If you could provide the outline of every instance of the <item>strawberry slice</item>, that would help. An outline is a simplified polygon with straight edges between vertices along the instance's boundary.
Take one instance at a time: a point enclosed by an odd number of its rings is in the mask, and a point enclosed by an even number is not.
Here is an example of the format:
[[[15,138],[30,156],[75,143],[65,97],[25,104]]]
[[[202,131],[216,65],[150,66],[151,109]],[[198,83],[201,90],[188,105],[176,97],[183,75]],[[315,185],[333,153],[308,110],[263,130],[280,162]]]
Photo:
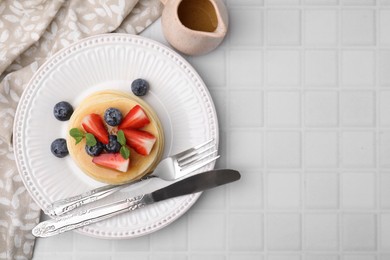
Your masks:
[[[139,105],[136,105],[129,111],[119,126],[119,129],[132,128],[138,129],[143,127],[150,123],[150,121],[145,112]]]
[[[120,153],[104,153],[97,156],[93,157],[92,162],[98,165],[109,168],[117,170],[123,172],[127,172],[130,160],[131,159],[124,159],[121,155]]]
[[[127,144],[131,147],[138,153],[142,155],[149,155],[151,150],[152,150],[153,146],[156,141],[156,137],[147,131],[139,130],[129,128],[127,129],[123,129],[123,131],[127,141]]]
[[[97,114],[90,114],[83,118],[82,123],[82,125],[85,131],[94,135],[98,140],[104,144],[109,144],[108,133],[104,125],[104,123],[101,117]]]

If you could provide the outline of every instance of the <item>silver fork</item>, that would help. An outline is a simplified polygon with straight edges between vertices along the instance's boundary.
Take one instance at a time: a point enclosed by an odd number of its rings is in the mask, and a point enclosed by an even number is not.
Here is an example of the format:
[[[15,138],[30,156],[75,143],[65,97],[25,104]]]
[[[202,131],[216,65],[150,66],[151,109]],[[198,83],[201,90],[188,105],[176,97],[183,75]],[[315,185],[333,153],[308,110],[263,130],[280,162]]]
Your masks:
[[[188,174],[214,161],[220,157],[217,153],[215,146],[209,144],[213,143],[213,138],[203,143],[179,153],[166,158],[159,163],[153,172],[149,173],[146,177],[121,185],[108,185],[91,190],[81,194],[54,202],[45,211],[45,213],[53,217],[61,215],[84,205],[106,197],[130,185],[152,178],[159,178],[168,181],[173,181],[179,179]]]

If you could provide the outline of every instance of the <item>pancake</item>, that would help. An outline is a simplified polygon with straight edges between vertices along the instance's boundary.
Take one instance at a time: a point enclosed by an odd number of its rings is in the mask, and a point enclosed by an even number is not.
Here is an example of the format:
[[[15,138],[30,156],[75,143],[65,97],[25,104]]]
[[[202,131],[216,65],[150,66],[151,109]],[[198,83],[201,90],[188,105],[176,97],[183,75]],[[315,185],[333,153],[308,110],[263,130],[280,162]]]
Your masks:
[[[80,104],[74,111],[69,121],[67,140],[67,144],[70,156],[82,170],[87,175],[98,181],[110,184],[122,184],[139,178],[154,170],[161,159],[164,146],[164,136],[162,126],[156,114],[150,106],[141,99],[131,94],[119,91],[109,90],[94,93],[83,100]],[[112,169],[100,166],[92,162],[93,157],[89,156],[85,150],[86,143],[85,138],[77,145],[74,138],[69,135],[69,130],[73,128],[78,128],[84,131],[81,123],[84,117],[90,114],[95,113],[99,115],[103,118],[105,110],[110,107],[115,107],[121,111],[123,117],[137,104],[141,106],[147,115],[150,121],[148,125],[140,129],[148,132],[154,135],[157,139],[149,155],[145,156],[138,154],[135,150],[130,147],[130,163],[127,172],[122,172]],[[116,132],[116,127],[109,127],[106,128],[110,134]]]

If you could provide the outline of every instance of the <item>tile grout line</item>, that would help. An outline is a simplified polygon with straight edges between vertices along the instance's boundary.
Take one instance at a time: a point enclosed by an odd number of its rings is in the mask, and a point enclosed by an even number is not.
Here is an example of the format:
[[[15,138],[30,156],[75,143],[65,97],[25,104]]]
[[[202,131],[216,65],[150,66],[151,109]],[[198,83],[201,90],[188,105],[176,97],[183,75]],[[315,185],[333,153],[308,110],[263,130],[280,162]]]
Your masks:
[[[268,198],[267,191],[267,184],[268,178],[267,163],[266,152],[268,148],[266,139],[268,133],[267,129],[267,125],[268,117],[266,112],[268,103],[267,98],[268,93],[266,89],[268,74],[266,63],[268,53],[267,51],[268,47],[267,43],[268,33],[267,27],[265,25],[268,18],[268,10],[267,5],[265,0],[264,5],[263,16],[262,29],[263,33],[262,46],[263,57],[262,62],[262,82],[263,104],[263,139],[262,156],[263,162],[262,169],[263,167],[262,180],[262,184],[263,194],[262,198],[263,216],[262,222],[263,230],[263,252],[266,260],[269,252],[268,247],[268,238],[267,240],[268,233],[267,224],[269,215],[267,202]]]
[[[341,173],[342,169],[342,156],[343,152],[342,143],[341,118],[341,97],[340,95],[342,87],[342,51],[342,23],[343,19],[342,14],[343,9],[340,2],[339,3],[337,17],[337,64],[337,104],[338,108],[337,113],[337,122],[338,130],[337,128],[338,143],[337,150],[338,154],[337,167],[337,175],[338,185],[337,189],[338,195],[338,207],[336,212],[337,214],[338,234],[338,254],[340,258],[343,254],[343,223],[342,200],[342,177]]]
[[[305,60],[306,56],[305,47],[306,37],[305,30],[305,26],[306,18],[305,20],[306,9],[302,7],[300,15],[300,39],[301,43],[300,56],[300,118],[300,131],[301,135],[300,146],[301,161],[300,182],[300,206],[301,216],[300,220],[301,230],[301,249],[300,247],[301,254],[301,258],[304,259],[305,257],[306,241],[306,225],[305,194],[305,176],[306,165],[305,154],[306,134],[304,124],[305,126],[305,116],[304,111],[305,105],[305,98],[304,91],[306,80],[305,82],[306,71]]]
[[[381,229],[380,198],[381,191],[380,188],[380,144],[379,139],[380,141],[380,90],[378,82],[378,67],[377,69],[378,60],[380,32],[380,10],[378,6],[378,1],[376,1],[376,9],[374,10],[375,18],[375,23],[373,28],[375,37],[375,45],[373,71],[373,82],[375,93],[374,97],[375,107],[374,114],[375,112],[375,117],[374,117],[376,129],[375,130],[375,142],[374,140],[375,148],[375,165],[376,163],[375,180],[374,184],[375,186],[375,195],[376,221],[375,229],[376,239],[376,250],[377,256],[379,256],[381,244]]]

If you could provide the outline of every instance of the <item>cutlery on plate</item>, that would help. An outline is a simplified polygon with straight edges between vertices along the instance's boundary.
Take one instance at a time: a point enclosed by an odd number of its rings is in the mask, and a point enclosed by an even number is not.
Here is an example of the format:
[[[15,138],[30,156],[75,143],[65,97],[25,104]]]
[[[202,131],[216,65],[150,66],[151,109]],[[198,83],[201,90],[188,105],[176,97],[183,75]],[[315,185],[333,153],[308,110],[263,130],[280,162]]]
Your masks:
[[[37,226],[33,228],[32,233],[35,237],[48,237],[91,224],[102,220],[107,219],[125,212],[132,211],[157,202],[179,196],[195,193],[209,189],[235,181],[241,178],[238,171],[227,169],[221,169],[219,170],[213,170],[194,175],[176,182],[153,192],[129,198],[113,203],[97,207],[74,214],[70,214],[53,219],[41,222]]]
[[[168,181],[173,181],[179,179],[196,170],[214,161],[220,157],[220,155],[216,155],[217,151],[214,145],[209,145],[213,143],[213,138],[203,143],[179,153],[166,158],[160,162],[152,173],[143,178],[121,185],[108,185],[94,189],[78,195],[68,198],[59,200],[51,204],[45,211],[45,213],[53,217],[62,215],[81,206],[98,200],[106,197],[130,185],[152,178],[159,178]]]

